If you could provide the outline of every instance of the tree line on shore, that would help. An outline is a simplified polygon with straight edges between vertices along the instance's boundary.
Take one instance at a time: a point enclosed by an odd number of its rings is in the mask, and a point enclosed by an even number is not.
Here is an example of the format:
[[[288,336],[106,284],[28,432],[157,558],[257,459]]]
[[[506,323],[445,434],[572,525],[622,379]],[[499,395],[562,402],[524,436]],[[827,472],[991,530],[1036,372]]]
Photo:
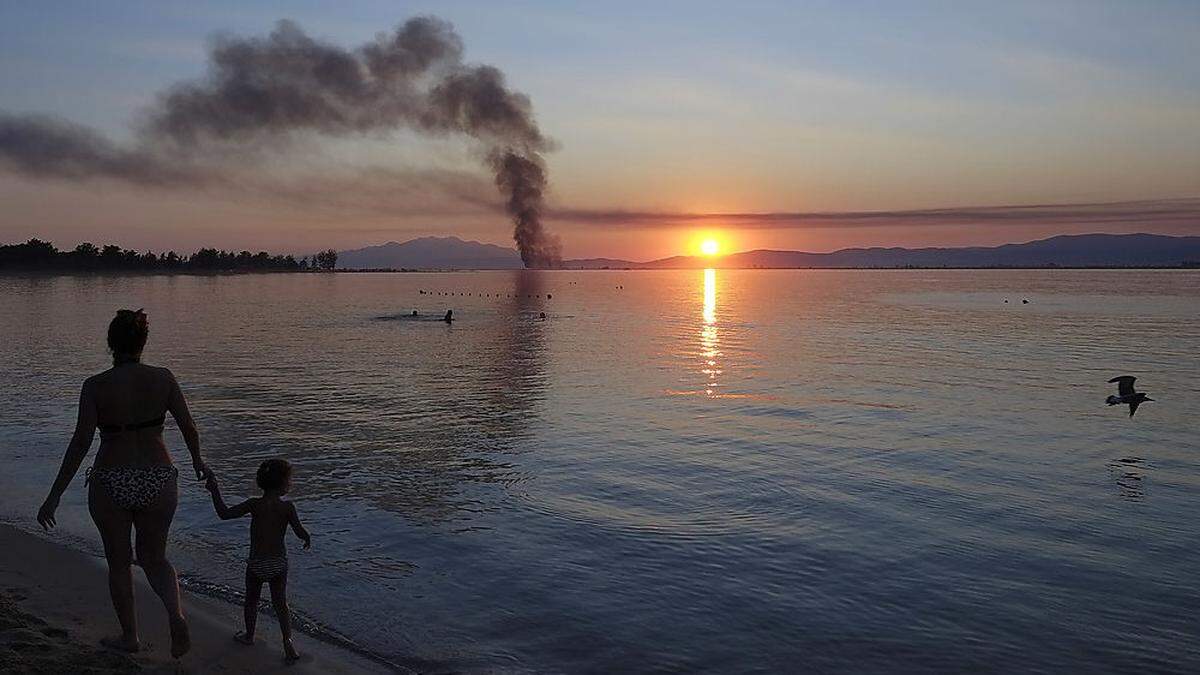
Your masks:
[[[272,255],[265,251],[255,253],[245,250],[236,252],[204,247],[188,255],[179,255],[174,250],[159,254],[149,251],[143,253],[115,245],[98,246],[89,242],[81,243],[71,250],[61,250],[51,243],[34,238],[21,244],[0,245],[0,270],[45,271],[146,271],[181,272],[333,271],[337,262],[337,251],[329,249],[298,259],[291,255]]]

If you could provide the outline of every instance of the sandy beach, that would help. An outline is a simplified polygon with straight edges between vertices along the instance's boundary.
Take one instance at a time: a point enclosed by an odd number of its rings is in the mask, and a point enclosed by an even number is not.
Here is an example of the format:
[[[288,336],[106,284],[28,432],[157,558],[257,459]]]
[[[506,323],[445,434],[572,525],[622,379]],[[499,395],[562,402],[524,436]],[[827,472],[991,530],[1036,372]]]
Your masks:
[[[183,598],[192,633],[192,650],[177,664],[169,655],[169,640],[166,625],[161,619],[162,608],[140,572],[135,569],[138,617],[143,645],[142,652],[131,656],[100,647],[99,638],[117,633],[117,625],[108,596],[103,561],[7,525],[0,525],[0,673],[67,673],[179,672],[196,673],[357,673],[390,672],[386,668],[349,651],[325,644],[301,634],[295,641],[304,658],[292,666],[284,665],[275,619],[264,616],[259,622],[259,641],[249,648],[231,640],[241,622],[239,606],[183,591]]]

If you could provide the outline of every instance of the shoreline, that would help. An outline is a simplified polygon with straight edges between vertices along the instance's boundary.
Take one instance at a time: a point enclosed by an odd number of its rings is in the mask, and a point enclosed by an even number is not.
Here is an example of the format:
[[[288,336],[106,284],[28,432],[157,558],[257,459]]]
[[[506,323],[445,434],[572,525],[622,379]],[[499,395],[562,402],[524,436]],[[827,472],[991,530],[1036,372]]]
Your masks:
[[[177,663],[169,655],[169,637],[159,601],[138,569],[134,570],[136,603],[143,650],[131,656],[98,646],[99,638],[119,632],[108,595],[103,560],[5,523],[0,523],[0,667],[9,672],[66,672],[94,668],[94,672],[171,672],[346,673],[409,672],[396,665],[381,663],[371,657],[296,628],[301,661],[289,666],[283,662],[277,623],[264,613],[258,622],[258,640],[251,648],[238,644],[231,637],[241,622],[241,606],[193,591],[194,584],[181,585],[181,596],[192,634],[192,650]]]

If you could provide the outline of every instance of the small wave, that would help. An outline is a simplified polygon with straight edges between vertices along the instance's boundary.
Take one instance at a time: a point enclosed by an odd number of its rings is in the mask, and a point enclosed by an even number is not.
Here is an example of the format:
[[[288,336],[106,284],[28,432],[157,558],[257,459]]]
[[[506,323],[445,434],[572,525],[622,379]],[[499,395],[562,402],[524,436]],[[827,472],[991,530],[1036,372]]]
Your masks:
[[[753,536],[772,537],[784,536],[784,531],[807,526],[790,511],[791,493],[783,486],[774,486],[768,489],[781,497],[773,499],[762,493],[762,504],[772,506],[749,509],[714,505],[683,511],[663,511],[627,504],[619,506],[566,495],[543,495],[537,498],[527,492],[513,495],[532,510],[545,516],[583,526],[585,531],[591,529],[636,536],[647,536],[664,541],[685,542],[732,536],[749,537]]]
[[[743,406],[738,409],[738,413],[753,417],[780,417],[789,419],[812,418],[813,414],[809,411],[797,407],[775,406]]]
[[[663,389],[662,393],[667,396],[696,396],[715,399],[755,400],[768,401],[776,400],[776,397],[769,395],[750,393],[724,392],[719,392],[712,389],[681,390],[669,389]]]
[[[893,410],[910,410],[913,409],[909,406],[879,402],[863,401],[847,399],[828,398],[830,399],[823,399],[823,402],[874,408]]]
[[[440,323],[444,322],[444,315],[424,314],[426,315],[413,315],[410,313],[406,314],[383,315],[372,317],[376,321],[394,321],[417,322],[436,322]]]

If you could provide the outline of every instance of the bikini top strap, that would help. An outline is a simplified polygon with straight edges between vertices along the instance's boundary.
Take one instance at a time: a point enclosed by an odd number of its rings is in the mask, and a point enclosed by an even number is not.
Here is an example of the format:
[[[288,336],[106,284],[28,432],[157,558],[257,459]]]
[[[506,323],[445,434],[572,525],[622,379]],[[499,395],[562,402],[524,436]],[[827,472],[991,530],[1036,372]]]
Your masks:
[[[165,423],[165,414],[156,418],[138,423],[119,425],[111,425],[101,424],[97,427],[102,431],[108,433],[118,433],[126,431],[132,431],[161,426]]]

